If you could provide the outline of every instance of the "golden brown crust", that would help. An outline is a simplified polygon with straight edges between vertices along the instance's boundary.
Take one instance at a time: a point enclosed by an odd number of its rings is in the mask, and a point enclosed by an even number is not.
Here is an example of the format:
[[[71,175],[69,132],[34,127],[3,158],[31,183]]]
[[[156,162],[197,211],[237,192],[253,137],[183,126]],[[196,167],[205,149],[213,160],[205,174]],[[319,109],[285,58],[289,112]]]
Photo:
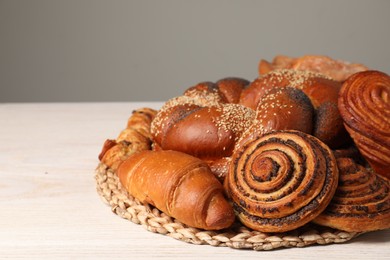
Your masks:
[[[136,110],[135,110],[129,118],[127,123],[127,127],[121,131],[116,140],[107,140],[104,144],[101,152],[99,155],[99,160],[115,171],[121,163],[133,153],[150,149],[152,143],[150,129],[151,122],[156,114],[156,110],[148,108],[141,108]]]
[[[308,97],[301,90],[289,87],[285,87],[281,88],[274,88],[268,91],[261,99],[256,110],[256,116],[252,125],[244,132],[239,140],[236,144],[236,148],[242,146],[247,142],[256,139],[269,132],[277,130],[296,130],[307,133],[312,133],[313,127],[314,109]]]
[[[313,221],[318,224],[350,232],[365,232],[390,228],[390,182],[360,165],[355,163],[352,158],[339,158],[337,161],[340,175],[338,188],[331,202],[324,212]]]
[[[224,184],[228,194],[232,200],[235,211],[242,223],[250,228],[264,232],[282,232],[295,229],[309,222],[321,213],[329,203],[336,189],[338,180],[338,171],[335,158],[329,148],[315,137],[296,131],[277,131],[265,135],[236,151],[233,155],[229,173]]]
[[[173,105],[164,105],[153,121],[151,129],[154,140],[161,149],[166,150],[174,150],[184,152],[203,159],[221,159],[219,158],[230,156],[234,148],[235,143],[245,129],[248,128],[255,116],[254,111],[239,104],[222,103],[214,106],[201,106],[188,103],[176,103]]]
[[[167,214],[192,227],[210,230],[217,230],[229,227],[234,221],[234,214],[231,206],[223,196],[223,186],[212,173],[206,163],[195,157],[176,151],[143,151],[133,155],[120,165],[118,169],[118,176],[122,184],[129,193],[143,203],[148,203],[156,207]]]
[[[217,87],[222,94],[224,96],[228,103],[232,103],[235,104],[239,103],[240,97],[243,90],[248,86],[250,82],[247,80],[242,78],[234,77],[229,77],[218,80],[216,83]]]
[[[254,80],[243,92],[241,96],[240,103],[253,109],[256,109],[259,101],[270,89],[277,87],[290,87],[302,90],[312,101],[314,107],[316,108],[324,102],[337,102],[338,93],[342,84],[329,78],[322,74],[305,71],[297,71],[289,69],[283,69],[281,70],[276,70],[261,76]]]
[[[291,87],[303,91],[309,98],[315,110],[313,125],[309,126],[315,131],[310,133],[333,148],[341,146],[348,140],[342,119],[337,108],[338,94],[342,84],[321,74],[305,71],[297,71],[289,69],[276,70],[260,77],[253,81],[248,88],[244,90],[241,96],[240,103],[253,109],[257,109],[261,106],[263,99],[268,93],[276,88],[280,88]],[[276,112],[275,116],[283,117]],[[292,120],[295,117],[291,116]],[[276,98],[274,104],[276,104]]]
[[[385,177],[390,179],[390,108],[390,76],[382,72],[374,71],[365,71],[353,75],[344,83],[340,93],[338,107],[346,128],[361,153],[377,173]]]
[[[265,74],[273,70],[280,69],[288,69],[310,71],[320,73],[325,75],[337,81],[343,82],[350,76],[355,73],[362,71],[368,70],[368,68],[362,64],[352,63],[340,60],[335,60],[327,56],[321,55],[307,55],[296,58],[282,55],[279,55],[274,58],[272,62],[269,62],[265,60],[261,60],[259,63],[259,75]]]

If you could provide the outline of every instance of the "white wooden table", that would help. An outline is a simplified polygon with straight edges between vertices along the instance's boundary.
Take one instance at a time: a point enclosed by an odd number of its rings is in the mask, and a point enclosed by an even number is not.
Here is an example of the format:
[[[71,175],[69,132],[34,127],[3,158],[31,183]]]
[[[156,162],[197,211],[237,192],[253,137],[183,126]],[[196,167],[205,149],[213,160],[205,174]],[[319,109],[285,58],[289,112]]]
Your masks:
[[[47,259],[149,259],[153,258],[182,259],[346,259],[390,259],[390,230],[375,232],[363,235],[345,244],[337,244],[256,252],[249,250],[240,250],[202,245],[193,245],[164,236],[146,231],[143,227],[123,219],[112,213],[109,207],[102,202],[96,192],[94,174],[94,170],[98,163],[97,157],[105,139],[115,138],[124,127],[132,110],[141,107],[159,108],[162,103],[61,103],[15,104],[1,103],[0,111],[0,259],[8,258]]]

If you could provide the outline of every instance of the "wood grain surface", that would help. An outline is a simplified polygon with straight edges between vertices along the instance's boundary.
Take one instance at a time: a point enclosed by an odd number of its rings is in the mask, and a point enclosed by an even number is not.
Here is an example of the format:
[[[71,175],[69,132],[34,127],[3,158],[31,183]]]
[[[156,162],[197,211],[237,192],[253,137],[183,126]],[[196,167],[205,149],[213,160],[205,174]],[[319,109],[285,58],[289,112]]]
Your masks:
[[[253,259],[390,259],[390,230],[374,232],[363,235],[347,243],[257,252],[204,245],[193,245],[164,236],[146,231],[143,227],[123,219],[112,213],[107,205],[102,202],[96,191],[94,171],[98,163],[97,157],[105,139],[115,138],[125,126],[132,110],[142,107],[160,108],[161,103],[148,103],[0,103],[0,259],[154,259],[224,259],[228,258]]]

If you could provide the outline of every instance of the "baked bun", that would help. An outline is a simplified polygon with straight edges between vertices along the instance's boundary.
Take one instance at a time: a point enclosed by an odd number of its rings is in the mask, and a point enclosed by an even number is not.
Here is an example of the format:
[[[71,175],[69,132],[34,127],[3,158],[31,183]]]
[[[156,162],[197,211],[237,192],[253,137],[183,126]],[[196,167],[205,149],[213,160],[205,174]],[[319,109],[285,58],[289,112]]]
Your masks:
[[[389,179],[390,179],[390,76],[382,72],[376,71],[365,71],[354,74],[346,80],[340,92],[339,101],[338,106],[346,128],[360,152],[376,172]]]
[[[176,97],[167,101],[158,112],[155,118],[152,122],[151,131],[153,138],[155,150],[174,150],[186,153],[190,155],[195,156],[207,162],[217,177],[222,180],[227,171],[227,165],[236,143],[244,131],[251,125],[255,115],[253,110],[237,103],[242,91],[247,84],[247,81],[237,78],[225,78],[214,83],[210,82],[202,82],[186,90],[182,96]]]
[[[242,78],[234,77],[227,77],[219,80],[215,83],[207,81],[199,83],[189,88],[185,91],[183,95],[186,96],[197,99],[206,98],[211,98],[215,100],[220,103],[238,103],[242,92],[250,83],[248,80]]]
[[[365,232],[390,228],[390,182],[362,166],[356,163],[350,158],[338,158],[337,162],[339,170],[339,184],[335,194],[328,207],[316,218],[313,221],[318,224],[350,232]]]
[[[152,134],[155,142],[164,150],[174,150],[183,152],[203,159],[227,157],[231,155],[236,141],[241,135],[244,130],[249,127],[254,117],[254,111],[238,104],[229,104],[227,103],[216,106],[204,107],[187,104],[178,105],[160,110],[152,124]]]
[[[343,125],[343,122],[337,108],[338,94],[341,87],[341,83],[331,79],[321,74],[305,71],[298,71],[285,69],[273,71],[258,78],[251,83],[243,92],[240,99],[240,103],[253,109],[259,109],[262,105],[263,99],[269,91],[275,88],[282,88],[289,87],[301,90],[310,100],[315,110],[311,134],[315,136],[332,148],[338,147],[344,144],[348,141],[347,134]],[[276,99],[273,102],[275,105],[278,100]],[[275,114],[276,118],[282,115]],[[295,115],[290,116],[294,119]]]
[[[327,56],[319,55],[306,55],[301,57],[295,58],[282,55],[279,55],[274,58],[272,62],[269,62],[263,59],[259,63],[259,75],[262,75],[274,70],[281,69],[290,69],[297,70],[310,71],[323,74],[337,81],[343,82],[350,76],[355,73],[362,71],[368,70],[368,68],[362,64],[352,63],[340,60],[334,60]]]
[[[244,133],[236,145],[237,150],[247,142],[257,139],[265,134],[275,130],[297,130],[306,133],[312,133],[313,129],[314,109],[310,100],[302,90],[289,87],[284,87],[280,88],[275,88],[271,89],[262,97],[256,110],[256,114],[255,119],[249,128]]]

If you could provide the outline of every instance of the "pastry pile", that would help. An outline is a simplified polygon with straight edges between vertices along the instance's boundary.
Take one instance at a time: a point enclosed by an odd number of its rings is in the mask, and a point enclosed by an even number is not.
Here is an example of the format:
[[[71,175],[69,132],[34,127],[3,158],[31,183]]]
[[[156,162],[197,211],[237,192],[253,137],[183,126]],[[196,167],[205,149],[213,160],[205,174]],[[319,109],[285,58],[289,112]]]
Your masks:
[[[229,228],[236,220],[254,230],[265,232],[284,232],[296,229],[310,222],[350,232],[364,232],[390,228],[390,76],[382,72],[370,70],[363,65],[334,60],[325,56],[305,56],[297,58],[278,56],[271,62],[261,60],[259,64],[259,76],[251,82],[242,78],[230,77],[214,82],[202,82],[189,88],[180,96],[170,99],[157,111],[147,108],[138,109],[130,116],[127,126],[115,140],[107,140],[99,156],[100,161],[117,173],[121,183],[130,194],[142,202],[150,204],[188,226],[208,230],[218,230]]]

